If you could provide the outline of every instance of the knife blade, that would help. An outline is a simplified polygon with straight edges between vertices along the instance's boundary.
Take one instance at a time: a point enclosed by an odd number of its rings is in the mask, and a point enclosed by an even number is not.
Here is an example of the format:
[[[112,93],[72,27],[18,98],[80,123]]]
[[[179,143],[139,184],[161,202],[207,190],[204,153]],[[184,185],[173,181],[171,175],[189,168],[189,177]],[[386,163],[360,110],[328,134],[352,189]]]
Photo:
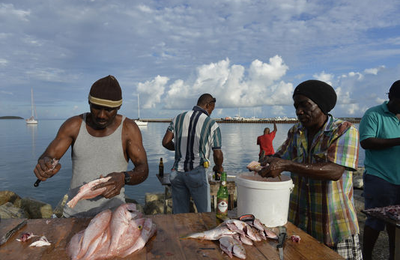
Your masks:
[[[284,243],[286,239],[286,227],[282,226],[279,227],[278,243],[277,248],[279,252],[279,254],[280,260],[282,260],[284,259],[283,254],[283,249]]]
[[[4,235],[3,236],[0,241],[0,246],[6,243],[14,234],[15,233],[27,224],[27,220],[26,219],[24,220],[16,226],[10,230]]]

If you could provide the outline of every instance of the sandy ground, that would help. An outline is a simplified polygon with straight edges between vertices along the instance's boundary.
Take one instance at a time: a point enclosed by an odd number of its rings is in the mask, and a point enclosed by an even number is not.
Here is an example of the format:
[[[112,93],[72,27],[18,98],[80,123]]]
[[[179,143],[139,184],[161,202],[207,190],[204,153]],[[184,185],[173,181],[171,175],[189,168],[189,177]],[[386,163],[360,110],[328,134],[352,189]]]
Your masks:
[[[384,260],[389,259],[389,255],[388,236],[386,231],[382,231],[384,232],[381,232],[374,248],[373,255],[373,259],[380,260]],[[366,219],[366,215],[360,211],[365,208],[364,207],[364,199],[362,196],[363,189],[354,189],[355,206],[356,206],[360,230],[360,238],[361,246],[363,243],[363,234],[364,224]]]

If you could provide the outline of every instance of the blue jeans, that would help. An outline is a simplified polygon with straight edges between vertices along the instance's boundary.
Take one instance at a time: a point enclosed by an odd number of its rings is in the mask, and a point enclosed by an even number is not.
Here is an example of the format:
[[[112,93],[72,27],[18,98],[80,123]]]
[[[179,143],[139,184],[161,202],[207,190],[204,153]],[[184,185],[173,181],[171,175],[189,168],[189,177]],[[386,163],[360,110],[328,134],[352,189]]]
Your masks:
[[[205,212],[211,212],[210,184],[209,185],[205,169],[203,166],[199,166],[194,169],[188,172],[171,171],[170,178],[172,190],[173,210],[173,214],[184,213],[188,213],[190,210],[190,196],[194,200],[198,213]]]
[[[391,205],[396,205],[400,204],[400,185],[396,185],[388,182],[385,180],[373,175],[368,174],[365,171],[363,177],[364,187],[364,191],[363,193],[365,201],[365,209],[369,209],[379,207],[385,207]],[[385,227],[385,222],[369,216],[367,216],[367,219],[364,224],[376,230],[383,231]]]

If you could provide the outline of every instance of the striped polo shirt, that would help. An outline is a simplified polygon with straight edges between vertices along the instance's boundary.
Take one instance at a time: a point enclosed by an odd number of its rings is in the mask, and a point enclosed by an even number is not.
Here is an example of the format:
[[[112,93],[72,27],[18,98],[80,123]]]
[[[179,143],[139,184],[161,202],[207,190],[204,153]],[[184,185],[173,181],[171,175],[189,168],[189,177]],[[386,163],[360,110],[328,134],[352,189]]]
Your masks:
[[[221,133],[218,125],[208,114],[205,110],[198,106],[194,106],[193,110],[182,113],[175,117],[171,122],[167,130],[174,133],[175,145],[175,161],[172,169],[183,172],[191,171],[193,169],[203,164],[204,162],[209,160],[211,150],[217,149],[221,149]]]

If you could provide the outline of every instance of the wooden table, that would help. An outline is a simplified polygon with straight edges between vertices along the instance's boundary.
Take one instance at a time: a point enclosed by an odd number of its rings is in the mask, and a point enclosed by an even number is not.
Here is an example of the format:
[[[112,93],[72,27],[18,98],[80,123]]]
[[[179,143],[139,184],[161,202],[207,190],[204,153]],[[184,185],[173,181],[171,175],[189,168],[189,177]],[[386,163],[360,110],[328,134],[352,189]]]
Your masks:
[[[217,241],[204,241],[192,239],[180,239],[181,236],[194,232],[200,232],[216,227],[215,213],[188,213],[184,214],[147,216],[153,219],[157,226],[157,233],[146,245],[143,249],[125,258],[126,259],[169,259],[173,260],[188,259],[230,259],[226,254],[222,254]],[[29,219],[27,225],[19,231],[6,243],[0,247],[0,259],[22,259],[33,260],[37,259],[50,260],[68,259],[65,249],[66,245],[74,234],[87,227],[89,219],[69,218],[71,219]],[[289,238],[293,233],[301,237],[301,242],[297,243],[287,240],[284,247],[284,260],[312,259],[343,259],[341,256],[290,223],[286,223]],[[263,259],[280,260],[276,247],[277,241],[272,240],[257,242],[252,246],[245,245],[247,259]],[[32,232],[38,235],[45,235],[52,243],[50,247],[34,248],[29,247],[30,242],[22,243],[15,240],[24,232]],[[0,236],[19,223],[22,219],[3,219],[0,223]]]

